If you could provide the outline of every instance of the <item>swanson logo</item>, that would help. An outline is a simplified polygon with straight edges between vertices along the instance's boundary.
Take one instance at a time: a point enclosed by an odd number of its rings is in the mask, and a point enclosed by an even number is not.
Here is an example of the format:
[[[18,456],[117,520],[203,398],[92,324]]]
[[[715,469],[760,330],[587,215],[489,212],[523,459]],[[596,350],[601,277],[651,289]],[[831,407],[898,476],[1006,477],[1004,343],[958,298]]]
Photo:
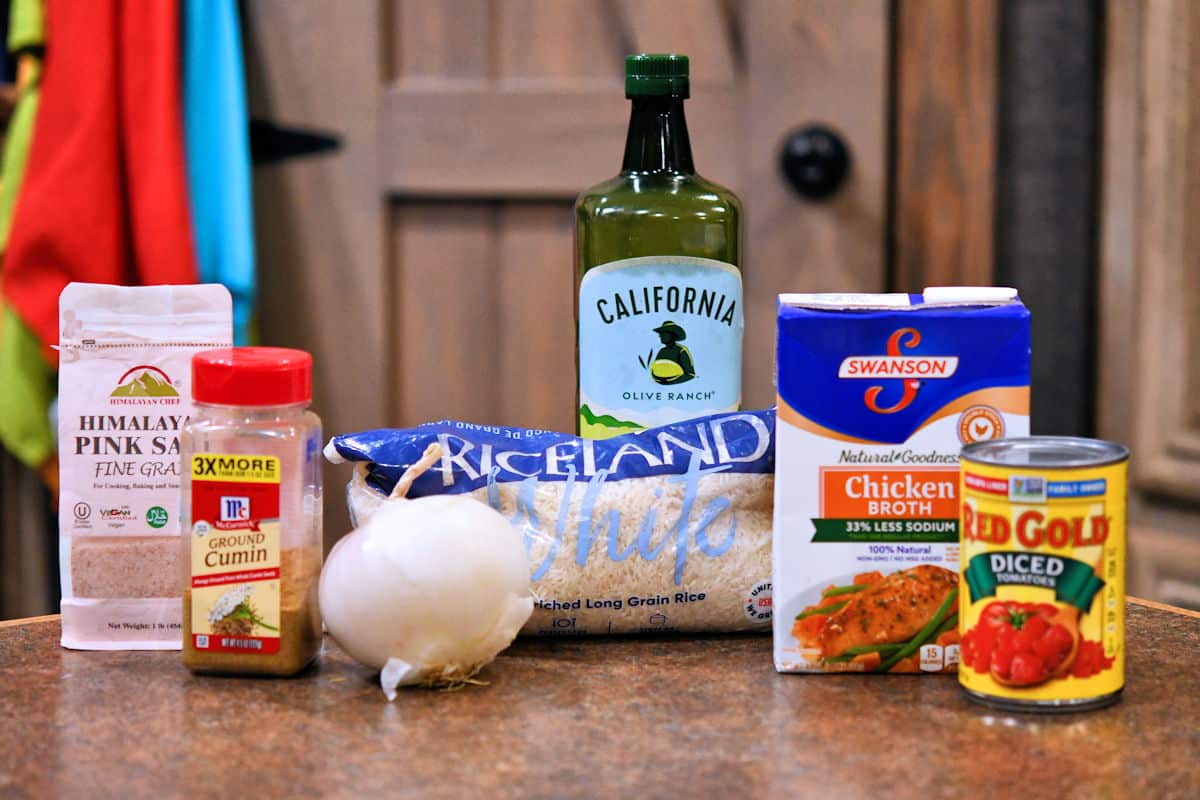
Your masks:
[[[159,402],[173,402],[165,399],[172,398],[178,403],[179,394],[168,375],[159,368],[149,365],[139,365],[131,368],[122,375],[116,387],[110,394],[111,402],[118,403],[136,403],[155,402],[154,397]]]
[[[842,361],[838,373],[838,378],[859,379],[896,378],[903,380],[903,392],[900,398],[890,406],[879,405],[879,395],[885,391],[885,385],[880,384],[869,387],[864,394],[864,402],[871,411],[883,414],[895,413],[906,408],[914,401],[921,384],[921,379],[947,379],[956,373],[959,358],[955,356],[926,356],[902,355],[901,348],[912,350],[920,344],[921,334],[916,328],[905,327],[893,332],[886,343],[887,355],[849,356]]]

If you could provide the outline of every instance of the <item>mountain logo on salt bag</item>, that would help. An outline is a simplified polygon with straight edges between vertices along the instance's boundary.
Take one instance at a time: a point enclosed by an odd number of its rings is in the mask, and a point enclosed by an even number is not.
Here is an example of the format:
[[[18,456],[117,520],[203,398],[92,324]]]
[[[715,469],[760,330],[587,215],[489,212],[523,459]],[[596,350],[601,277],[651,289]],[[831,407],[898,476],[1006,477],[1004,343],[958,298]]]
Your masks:
[[[919,346],[922,334],[915,328],[903,327],[892,333],[887,342],[885,355],[866,355],[845,357],[839,366],[838,377],[845,379],[868,379],[891,378],[901,379],[903,385],[901,397],[889,405],[880,405],[879,398],[889,387],[883,383],[869,387],[864,394],[864,403],[871,411],[881,414],[892,414],[907,408],[916,399],[922,380],[951,378],[957,370],[959,360],[957,356],[927,355],[904,355],[901,349],[912,350]]]
[[[172,402],[167,398],[173,398],[178,403],[179,393],[170,377],[163,370],[151,365],[137,365],[126,371],[117,382],[117,386],[110,394],[111,401],[119,403],[134,398],[147,399],[151,398],[167,402]]]

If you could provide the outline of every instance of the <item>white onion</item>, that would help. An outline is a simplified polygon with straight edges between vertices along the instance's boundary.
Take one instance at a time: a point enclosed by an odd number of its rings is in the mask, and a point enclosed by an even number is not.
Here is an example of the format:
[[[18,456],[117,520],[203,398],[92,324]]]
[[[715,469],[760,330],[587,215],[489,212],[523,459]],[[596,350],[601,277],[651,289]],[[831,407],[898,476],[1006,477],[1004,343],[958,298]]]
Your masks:
[[[533,611],[528,566],[520,534],[501,514],[472,498],[442,495],[415,499],[391,498],[363,525],[340,540],[329,554],[320,578],[319,601],[327,629],[342,648],[357,661],[381,670],[380,683],[389,700],[394,699],[399,684],[453,684],[466,681],[510,644]]]

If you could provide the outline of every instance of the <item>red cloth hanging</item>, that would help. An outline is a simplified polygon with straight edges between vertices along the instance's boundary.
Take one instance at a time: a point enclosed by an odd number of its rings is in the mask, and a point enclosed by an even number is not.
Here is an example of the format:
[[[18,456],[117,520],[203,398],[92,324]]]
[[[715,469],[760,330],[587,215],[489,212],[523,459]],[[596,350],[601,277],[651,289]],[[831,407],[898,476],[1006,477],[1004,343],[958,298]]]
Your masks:
[[[47,45],[41,97],[25,178],[17,204],[3,271],[3,290],[10,304],[43,342],[47,359],[56,364],[58,296],[69,281],[121,284],[196,283],[197,274],[189,216],[180,93],[179,0],[87,0],[47,0]]]

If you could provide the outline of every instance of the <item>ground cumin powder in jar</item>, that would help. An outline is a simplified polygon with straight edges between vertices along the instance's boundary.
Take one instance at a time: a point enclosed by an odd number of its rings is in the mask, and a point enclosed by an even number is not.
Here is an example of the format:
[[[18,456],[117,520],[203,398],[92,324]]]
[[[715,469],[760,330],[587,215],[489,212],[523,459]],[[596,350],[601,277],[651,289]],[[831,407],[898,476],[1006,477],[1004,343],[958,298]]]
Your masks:
[[[316,658],[322,641],[316,592],[322,563],[321,482],[320,474],[321,430],[319,418],[306,409],[311,399],[311,357],[303,351],[275,348],[227,348],[197,353],[192,362],[193,390],[197,411],[181,433],[185,580],[183,602],[183,660],[192,672],[286,676],[297,673]]]

